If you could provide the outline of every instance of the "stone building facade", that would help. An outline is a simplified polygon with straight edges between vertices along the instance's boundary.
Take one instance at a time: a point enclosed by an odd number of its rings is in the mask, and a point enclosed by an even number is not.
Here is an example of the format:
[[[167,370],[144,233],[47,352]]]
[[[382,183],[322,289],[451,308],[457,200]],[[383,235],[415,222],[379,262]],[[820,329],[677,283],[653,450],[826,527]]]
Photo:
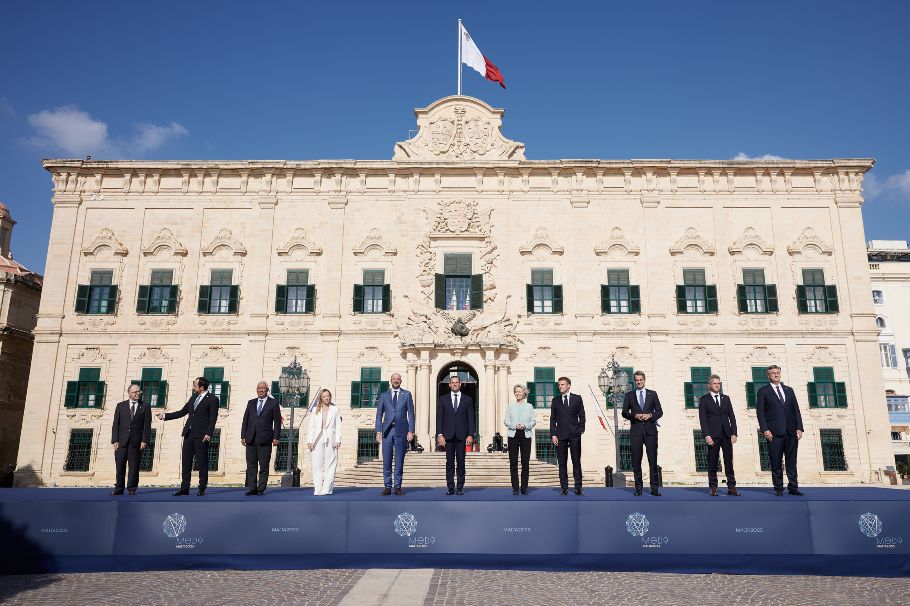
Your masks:
[[[459,373],[477,400],[479,444],[485,448],[499,431],[514,383],[533,384],[537,410],[536,457],[548,458],[549,400],[557,377],[568,376],[586,403],[588,422],[583,442],[583,466],[593,480],[614,462],[614,437],[599,425],[591,398],[601,368],[613,355],[624,367],[644,370],[662,402],[660,458],[665,481],[705,482],[706,470],[695,405],[710,373],[719,373],[738,413],[737,473],[741,481],[769,482],[749,396],[763,381],[753,370],[776,362],[800,399],[807,432],[799,452],[803,481],[879,481],[881,469],[892,460],[863,229],[861,183],[873,160],[778,161],[526,160],[523,145],[501,135],[502,113],[471,97],[447,97],[416,111],[419,133],[383,161],[114,162],[45,160],[53,179],[55,209],[35,352],[41,375],[32,375],[19,460],[33,472],[20,483],[103,484],[113,481],[114,465],[108,439],[114,408],[133,380],[142,380],[146,396],[170,412],[187,402],[194,376],[208,375],[228,398],[219,418],[215,482],[243,483],[244,462],[239,430],[245,404],[260,379],[273,382],[296,356],[312,378],[311,390],[330,388],[343,413],[342,467],[370,455],[375,395],[396,371],[416,397],[418,441],[426,447],[433,443],[436,398],[450,373]],[[174,483],[179,477],[181,424],[154,421],[155,445],[141,477],[144,483]]]

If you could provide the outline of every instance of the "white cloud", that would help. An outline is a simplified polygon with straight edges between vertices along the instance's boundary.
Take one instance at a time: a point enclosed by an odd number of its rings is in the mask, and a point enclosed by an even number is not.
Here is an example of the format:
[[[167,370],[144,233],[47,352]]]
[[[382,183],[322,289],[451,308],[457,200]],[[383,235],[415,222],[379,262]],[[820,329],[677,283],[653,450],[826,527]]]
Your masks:
[[[138,133],[128,140],[110,139],[106,123],[92,118],[88,113],[72,105],[51,110],[47,110],[28,116],[27,121],[36,131],[36,136],[25,140],[28,145],[39,148],[51,148],[60,150],[72,157],[79,157],[89,155],[113,159],[137,156],[160,147],[170,140],[190,133],[179,123],[173,122],[168,126],[158,126],[148,123],[138,123],[134,125]]]
[[[6,98],[0,97],[0,114],[6,114],[11,116],[15,116],[16,112],[11,104]]]
[[[788,158],[781,157],[776,155],[766,154],[762,156],[752,157],[749,156],[743,152],[741,152],[732,160],[753,161],[777,161],[788,160]]]
[[[905,202],[910,200],[910,168],[901,173],[891,175],[882,181],[877,178],[875,174],[871,173],[864,174],[863,188],[866,199],[872,199],[877,197],[892,198],[898,198]]]

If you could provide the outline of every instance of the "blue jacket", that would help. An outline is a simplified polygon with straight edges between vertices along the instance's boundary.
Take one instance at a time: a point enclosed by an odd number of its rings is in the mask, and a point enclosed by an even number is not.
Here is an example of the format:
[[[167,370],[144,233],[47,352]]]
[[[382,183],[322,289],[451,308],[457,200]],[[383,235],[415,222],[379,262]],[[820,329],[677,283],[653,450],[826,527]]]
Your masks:
[[[531,437],[530,431],[536,424],[535,411],[532,405],[526,401],[521,404],[513,402],[508,405],[504,421],[504,423],[508,428],[508,437],[515,437],[517,429],[516,425],[519,423],[525,425],[525,437]]]
[[[390,431],[394,422],[396,435],[405,436],[407,432],[415,432],[415,416],[413,399],[410,392],[399,388],[398,406],[396,412],[392,402],[392,388],[380,394],[378,400],[375,427],[375,431],[386,437]]]

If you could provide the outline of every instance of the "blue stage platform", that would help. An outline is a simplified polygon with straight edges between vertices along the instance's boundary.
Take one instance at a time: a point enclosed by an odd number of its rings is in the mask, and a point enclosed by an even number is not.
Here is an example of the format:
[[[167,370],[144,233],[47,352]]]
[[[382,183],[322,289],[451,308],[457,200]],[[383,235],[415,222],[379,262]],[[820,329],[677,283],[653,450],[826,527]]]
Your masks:
[[[110,489],[90,488],[0,489],[0,569],[9,573],[115,571],[186,569],[272,569],[342,567],[406,567],[640,571],[710,573],[900,576],[910,575],[910,492],[880,488],[804,488],[805,497],[775,496],[770,488],[742,488],[743,497],[710,497],[704,487],[667,487],[661,497],[633,496],[631,489],[586,488],[586,496],[561,496],[554,488],[532,488],[530,496],[513,496],[509,488],[467,488],[464,496],[446,496],[441,488],[408,488],[405,497],[381,497],[377,488],[340,488],[332,496],[314,497],[311,489],[275,488],[262,497],[245,497],[243,488],[211,488],[206,497],[172,497],[173,488],[141,489],[138,496],[110,497]]]

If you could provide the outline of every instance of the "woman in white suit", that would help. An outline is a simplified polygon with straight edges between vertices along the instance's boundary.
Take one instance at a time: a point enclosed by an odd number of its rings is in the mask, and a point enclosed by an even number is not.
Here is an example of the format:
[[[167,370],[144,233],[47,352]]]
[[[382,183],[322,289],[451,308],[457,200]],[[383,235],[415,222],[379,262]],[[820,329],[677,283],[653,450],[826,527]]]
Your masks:
[[[341,445],[341,425],[342,421],[338,407],[332,401],[332,394],[327,388],[320,391],[318,407],[311,414],[307,434],[307,447],[310,451],[311,467],[314,486],[314,495],[330,495],[333,491],[339,449]]]

